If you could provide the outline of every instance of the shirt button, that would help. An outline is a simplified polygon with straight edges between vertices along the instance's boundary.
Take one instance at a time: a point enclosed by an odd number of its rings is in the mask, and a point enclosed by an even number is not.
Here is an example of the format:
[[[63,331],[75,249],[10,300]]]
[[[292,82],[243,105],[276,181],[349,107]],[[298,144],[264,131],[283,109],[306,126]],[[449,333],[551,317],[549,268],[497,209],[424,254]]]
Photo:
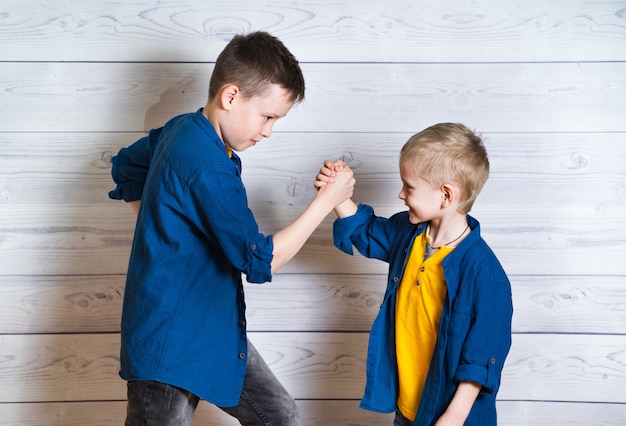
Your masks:
[[[416,285],[420,286],[418,285],[420,285],[420,281],[418,279],[416,282]]]
[[[491,357],[490,362],[492,365],[496,363],[496,358],[492,358]]]
[[[393,280],[394,283],[397,283],[399,281],[398,277],[394,277]]]
[[[252,250],[256,250],[257,247],[256,244],[253,244],[251,248]]]
[[[239,356],[240,359],[244,359],[246,355],[244,354],[246,353],[240,353]]]
[[[420,270],[422,272],[426,271],[425,270],[425,267],[421,267]]]
[[[245,321],[241,321],[240,324],[241,327],[245,327],[246,326],[246,322]]]

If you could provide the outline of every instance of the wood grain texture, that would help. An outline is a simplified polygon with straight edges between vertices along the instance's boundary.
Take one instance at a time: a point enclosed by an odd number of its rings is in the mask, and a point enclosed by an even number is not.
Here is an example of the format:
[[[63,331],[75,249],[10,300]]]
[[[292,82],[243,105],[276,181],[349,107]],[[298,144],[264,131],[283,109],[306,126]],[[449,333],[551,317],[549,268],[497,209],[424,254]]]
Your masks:
[[[605,426],[622,426],[626,420],[626,410],[623,404],[573,403],[520,401],[497,401],[498,425],[524,426],[531,425],[560,426],[586,426],[590,425]],[[126,401],[93,402],[0,404],[0,415],[5,426],[113,426],[121,425],[125,419]],[[303,424],[309,426],[389,426],[393,420],[393,415],[375,413],[358,408],[358,401],[297,400]],[[210,404],[200,402],[191,426],[234,426],[240,424]]]
[[[36,401],[40,402],[71,401],[124,400],[126,390],[125,382],[118,377],[119,361],[119,334],[59,334],[55,335],[0,335],[0,359],[4,360],[0,367],[4,385],[0,390],[0,402]],[[298,399],[360,399],[364,381],[365,348],[367,333],[250,333],[250,338],[268,363],[290,392]]]
[[[491,160],[491,176],[472,213],[481,220],[484,236],[494,249],[510,274],[573,275],[625,275],[626,265],[621,261],[626,245],[625,209],[626,173],[623,164],[626,152],[622,134],[605,133],[576,135],[533,133],[511,134],[485,133]],[[110,159],[120,148],[132,142],[142,134],[32,134],[0,133],[0,142],[5,148],[0,154],[0,229],[0,270],[4,274],[123,274],[126,270],[135,217],[123,203],[108,200],[107,192],[114,187],[110,177]],[[244,178],[252,207],[263,233],[273,233],[295,219],[314,195],[312,182],[324,158],[343,158],[354,168],[357,180],[354,201],[374,204],[379,215],[390,215],[405,208],[397,198],[398,187],[397,152],[410,134],[324,133],[319,134],[282,132],[253,150],[244,152]],[[341,273],[386,273],[383,263],[338,254],[330,239],[332,219],[331,214],[295,260],[282,272]]]
[[[304,274],[277,274],[271,284],[262,285],[250,284],[245,285],[248,330],[257,332],[298,331],[337,332],[368,332],[381,304],[386,279],[386,275]],[[0,276],[0,334],[119,333],[125,276],[121,275],[26,276]],[[626,321],[626,294],[623,290],[623,278],[618,276],[601,277],[563,276],[522,276],[511,276],[515,311],[512,330],[516,333],[584,333],[593,334],[600,330],[607,334],[623,334]]]
[[[3,419],[3,426],[117,426],[123,424],[125,418],[126,401],[105,401],[100,402],[39,403],[23,404],[0,404],[0,415]],[[389,414],[383,414],[366,411],[358,408],[358,401],[354,400],[333,401],[329,400],[298,400],[302,425],[313,426],[387,426],[393,422],[393,416]],[[191,426],[235,426],[241,424],[217,408],[201,400]]]
[[[537,0],[522,2],[510,0],[496,2],[489,0],[449,3],[417,3],[406,0],[389,3],[367,0],[355,4],[347,0],[333,2],[245,1],[218,3],[194,0],[181,3],[174,0],[155,2],[149,0],[115,3],[92,0],[75,3],[63,2],[52,8],[40,0],[25,0],[18,2],[3,1],[0,38],[11,42],[0,44],[0,56],[10,61],[167,61],[196,62],[213,61],[233,34],[259,30],[268,31],[280,37],[302,62],[475,62],[597,61],[626,59],[626,52],[618,47],[626,44],[626,24],[623,4],[606,0],[589,2],[581,0],[548,2]]]
[[[489,209],[489,214],[480,215],[484,236],[496,253],[509,274],[564,275],[624,275],[623,251],[626,244],[624,222],[625,213],[624,206],[601,212],[592,207],[576,208],[571,216],[564,215],[563,207],[530,207],[509,206]],[[0,206],[0,215],[4,222],[0,251],[0,270],[10,275],[122,274],[126,272],[134,226],[134,218],[129,208],[120,204],[102,216],[103,209],[99,206],[67,205],[51,205],[43,212],[31,206]],[[282,269],[282,273],[338,273],[357,274],[364,273],[385,274],[387,267],[383,262],[367,259],[357,253],[353,256],[338,252],[332,243],[332,218],[328,217],[293,260]],[[294,220],[304,209],[277,209],[270,205],[253,209],[263,232],[270,233]],[[378,213],[392,212],[391,208],[379,208]],[[596,244],[598,238],[604,240],[605,244]],[[588,223],[595,223],[595,228],[588,228]]]
[[[476,208],[500,206],[591,206],[600,212],[620,206],[626,199],[626,172],[623,166],[626,153],[623,133],[490,133],[468,123],[482,135],[488,150],[491,171],[489,180],[480,195]],[[392,132],[384,133],[278,132],[255,148],[242,152],[243,176],[251,205],[305,206],[315,194],[312,183],[324,160],[341,158],[348,162],[356,173],[357,183],[355,199],[381,206],[397,204],[397,208],[403,206],[397,196],[400,188],[398,161],[400,149],[412,134],[422,129],[416,125],[413,132],[401,133]],[[119,208],[107,195],[114,185],[111,179],[111,158],[122,148],[142,137],[145,133],[0,133],[0,205],[103,204],[102,208]]]
[[[625,400],[623,390],[626,385],[626,336],[622,334],[615,335],[555,334],[515,334],[511,351],[506,361],[499,398],[506,400],[578,401],[591,402],[610,402],[624,404]]]
[[[306,100],[276,125],[276,130],[310,132],[411,132],[441,121],[459,121],[487,132],[624,132],[626,128],[622,99],[626,98],[626,62],[601,63],[558,63],[412,64],[402,63],[380,64],[302,64],[307,86]],[[3,132],[46,131],[115,132],[140,131],[161,125],[174,116],[205,106],[212,65],[204,64],[136,63],[23,63],[0,62],[2,104],[0,128]]]
[[[409,1],[266,1],[209,2],[198,0],[72,1],[0,0],[0,313],[0,416],[2,424],[70,426],[122,424],[126,384],[117,376],[122,295],[135,218],[126,205],[109,200],[111,155],[167,120],[205,105],[209,77],[216,57],[233,34],[265,29],[280,37],[301,62],[307,83],[307,99],[277,124],[272,138],[243,153],[244,181],[262,232],[272,233],[294,220],[315,194],[311,183],[324,158],[347,160],[358,178],[354,201],[372,203],[378,214],[389,215],[405,208],[398,199],[397,152],[411,134],[439,121],[460,121],[485,134],[492,174],[471,213],[481,220],[483,234],[510,275],[515,305],[513,347],[506,365],[498,405],[500,425],[626,425],[625,291],[626,213],[626,7],[619,1],[484,0],[426,4]],[[341,254],[331,246],[331,214],[296,257],[267,285],[246,285],[250,337],[300,404],[304,426],[389,425],[392,418],[357,409],[363,386],[368,330],[378,308],[387,269],[384,263]],[[234,424],[214,407],[202,403],[193,425]]]
[[[504,370],[499,398],[506,401],[535,401],[588,402],[626,404],[626,397],[622,391],[626,385],[626,338],[622,335],[556,334],[515,334],[511,351]],[[125,382],[118,377],[119,355],[119,334],[59,334],[55,335],[0,335],[0,371],[4,385],[0,390],[0,401],[6,403],[76,401],[120,400],[125,399]],[[313,399],[356,400],[361,398],[365,379],[365,368],[368,333],[273,332],[250,332],[250,338],[287,390],[297,399]]]
[[[623,425],[626,421],[626,406],[622,404],[587,403],[549,402],[515,401],[497,401],[498,424],[516,426],[540,425],[547,426],[567,426],[571,425],[582,426],[596,425],[601,426],[616,426]]]

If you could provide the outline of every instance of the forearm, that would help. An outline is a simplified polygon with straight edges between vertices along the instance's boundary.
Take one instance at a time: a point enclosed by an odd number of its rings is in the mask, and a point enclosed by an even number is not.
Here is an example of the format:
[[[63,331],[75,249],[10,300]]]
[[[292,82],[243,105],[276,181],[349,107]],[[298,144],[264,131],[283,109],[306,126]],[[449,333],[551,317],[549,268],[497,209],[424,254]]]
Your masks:
[[[357,212],[358,208],[357,204],[355,204],[350,198],[335,207],[334,210],[338,218],[343,218],[348,217],[353,215]]]
[[[132,210],[135,214],[137,217],[139,210],[141,201],[139,200],[134,201],[128,202]]]
[[[310,236],[335,206],[344,202],[352,196],[355,183],[352,172],[347,166],[341,173],[337,173],[335,182],[331,185],[326,185],[319,189],[313,200],[302,214],[290,225],[274,234],[273,239],[273,259],[271,265],[272,275],[296,255]]]
[[[460,382],[454,395],[451,401],[443,415],[438,420],[434,426],[455,425],[463,425],[468,416],[475,401],[480,391],[482,386],[477,383],[471,382]]]
[[[320,197],[316,197],[302,214],[293,222],[273,235],[273,259],[271,265],[271,271],[273,275],[276,272],[297,254],[302,247],[315,230],[332,210],[333,206],[326,202]]]

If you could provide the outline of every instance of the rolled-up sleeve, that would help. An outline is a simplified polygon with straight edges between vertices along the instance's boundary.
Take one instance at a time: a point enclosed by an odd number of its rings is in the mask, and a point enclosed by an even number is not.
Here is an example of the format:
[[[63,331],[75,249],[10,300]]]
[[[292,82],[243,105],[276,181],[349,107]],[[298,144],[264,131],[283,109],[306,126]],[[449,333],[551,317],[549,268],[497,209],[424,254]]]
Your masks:
[[[333,226],[333,241],[335,246],[342,251],[353,256],[353,243],[352,239],[353,235],[358,228],[369,221],[369,219],[373,214],[373,208],[367,205],[359,204],[356,214],[343,218],[339,218],[334,221]]]
[[[205,235],[215,244],[234,267],[245,274],[248,281],[252,283],[261,283],[272,281],[271,264],[273,257],[273,241],[271,235],[267,236],[260,233],[256,220],[248,205],[245,189],[239,177],[231,164],[224,166],[217,166],[203,172],[190,186],[190,200],[192,204],[187,210],[190,216]]]
[[[484,390],[491,392],[497,392],[505,360],[511,345],[511,324],[513,309],[511,301],[510,285],[505,277],[491,280],[487,277],[490,283],[475,297],[472,322],[473,326],[470,330],[465,341],[460,364],[454,376],[455,381],[471,381],[481,384]]]

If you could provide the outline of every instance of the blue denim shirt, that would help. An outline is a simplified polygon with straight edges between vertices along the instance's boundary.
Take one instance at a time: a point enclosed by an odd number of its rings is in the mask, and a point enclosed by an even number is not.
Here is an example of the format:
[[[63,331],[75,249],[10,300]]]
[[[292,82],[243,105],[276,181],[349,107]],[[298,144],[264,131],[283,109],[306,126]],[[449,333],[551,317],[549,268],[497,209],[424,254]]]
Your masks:
[[[480,426],[497,425],[495,401],[505,360],[511,345],[512,300],[510,283],[498,260],[481,236],[479,224],[474,218],[467,216],[472,231],[442,262],[448,291],[444,303],[438,337],[426,382],[423,395],[414,424],[422,426],[434,424],[448,406],[460,381],[473,381],[483,386],[465,424]],[[382,412],[395,411],[398,392],[398,378],[395,351],[395,319],[396,291],[401,280],[408,254],[415,237],[423,232],[426,224],[410,224],[407,212],[399,213],[388,219],[375,216],[371,206],[361,205],[355,215],[334,221],[334,242],[337,247],[347,253],[353,254],[352,245],[364,256],[389,262],[389,272],[386,290],[380,311],[372,326],[369,343],[365,394],[361,402],[361,408]]]
[[[247,345],[244,297],[241,274],[245,274],[249,282],[260,283],[271,280],[272,238],[261,234],[249,206],[241,177],[241,163],[235,152],[230,159],[224,145],[209,122],[200,111],[171,119],[164,127],[152,131],[113,158],[112,176],[118,187],[109,194],[111,198],[129,201],[142,199],[129,264],[124,298],[121,331],[121,376],[127,380],[155,380],[183,388],[212,403],[223,406],[232,406],[238,403],[246,368]]]

